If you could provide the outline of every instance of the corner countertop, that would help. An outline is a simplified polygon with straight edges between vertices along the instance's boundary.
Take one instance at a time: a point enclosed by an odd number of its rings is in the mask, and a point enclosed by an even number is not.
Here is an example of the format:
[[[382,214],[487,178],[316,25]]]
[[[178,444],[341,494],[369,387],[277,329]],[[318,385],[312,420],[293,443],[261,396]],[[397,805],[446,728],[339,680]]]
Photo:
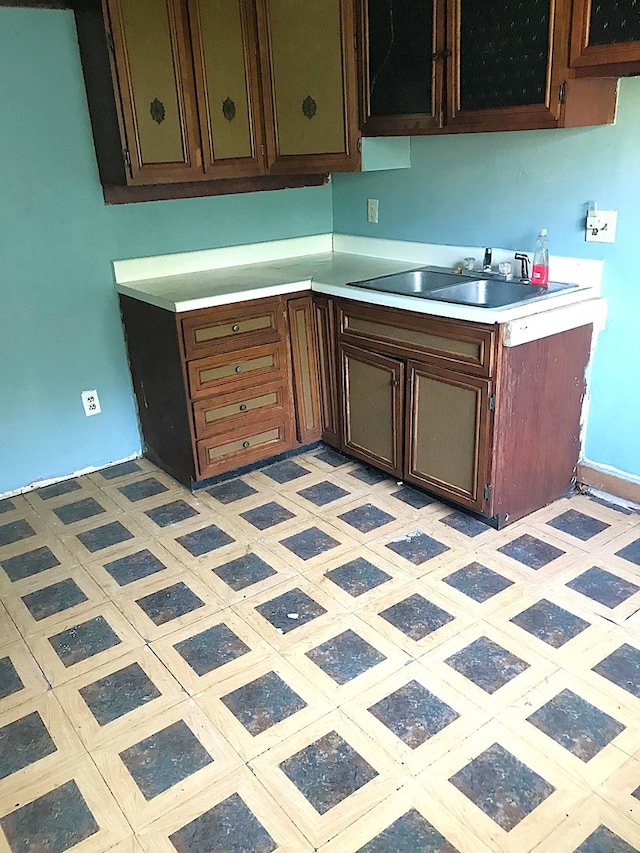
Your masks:
[[[577,288],[526,303],[493,310],[351,287],[349,283],[429,265],[452,268],[468,255],[481,257],[482,250],[476,247],[442,246],[336,235],[318,235],[311,237],[174,255],[113,262],[117,289],[120,293],[177,313],[259,298],[308,290],[378,305],[398,308],[431,315],[488,324],[506,324],[504,342],[509,347],[591,322],[603,329],[607,302],[600,298],[602,261],[551,257],[550,270],[552,280],[579,284]],[[494,263],[513,259],[513,251],[494,249]]]

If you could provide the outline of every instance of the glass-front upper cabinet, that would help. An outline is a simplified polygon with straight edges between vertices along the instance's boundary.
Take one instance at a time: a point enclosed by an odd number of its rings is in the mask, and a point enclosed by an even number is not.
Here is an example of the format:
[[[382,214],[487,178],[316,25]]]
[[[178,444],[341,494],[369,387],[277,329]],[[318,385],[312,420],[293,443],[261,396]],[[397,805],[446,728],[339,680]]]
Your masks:
[[[593,76],[619,76],[640,74],[640,7],[637,0],[574,0],[571,51],[571,63],[578,75]]]

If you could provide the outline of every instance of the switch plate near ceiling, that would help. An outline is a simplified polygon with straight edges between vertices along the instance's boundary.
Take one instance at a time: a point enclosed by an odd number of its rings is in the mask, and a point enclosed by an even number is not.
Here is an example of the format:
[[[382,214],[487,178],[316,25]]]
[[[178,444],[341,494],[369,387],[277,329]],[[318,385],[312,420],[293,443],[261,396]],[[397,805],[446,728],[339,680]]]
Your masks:
[[[608,211],[599,210],[589,213],[587,218],[586,233],[585,240],[591,242],[614,243],[615,239],[617,223],[617,211]]]
[[[378,199],[372,198],[367,199],[367,221],[371,223],[378,223],[378,212],[379,204]]]

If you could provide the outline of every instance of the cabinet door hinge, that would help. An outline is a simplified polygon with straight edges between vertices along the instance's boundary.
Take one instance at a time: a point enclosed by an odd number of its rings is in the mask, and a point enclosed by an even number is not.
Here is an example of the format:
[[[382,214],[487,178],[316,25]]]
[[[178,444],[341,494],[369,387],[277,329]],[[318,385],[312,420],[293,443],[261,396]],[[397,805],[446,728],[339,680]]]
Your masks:
[[[561,82],[559,89],[559,100],[561,104],[565,104],[566,102],[567,86],[566,82]]]
[[[495,394],[493,394],[489,396],[488,401],[488,407],[489,411],[494,412],[496,408],[496,398]]]
[[[354,34],[354,50],[357,51],[358,49],[358,38],[357,34]]]
[[[362,139],[360,136],[357,141],[357,150],[360,154],[362,151]]]
[[[484,487],[484,500],[489,502],[491,495],[492,488],[491,484],[486,484]]]
[[[109,49],[114,56],[115,54],[115,44],[112,32],[109,29],[106,33],[107,44]]]
[[[131,167],[131,159],[129,150],[125,149],[123,151],[123,157],[125,164],[129,167]]]

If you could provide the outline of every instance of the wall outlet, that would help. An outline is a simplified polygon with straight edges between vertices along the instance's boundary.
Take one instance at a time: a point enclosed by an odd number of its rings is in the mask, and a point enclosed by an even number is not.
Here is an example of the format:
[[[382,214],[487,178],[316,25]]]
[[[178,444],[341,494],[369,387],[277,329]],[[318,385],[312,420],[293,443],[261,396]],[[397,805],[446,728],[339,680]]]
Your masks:
[[[607,211],[598,210],[594,211],[590,211],[587,217],[585,240],[591,242],[614,243],[615,239],[617,223],[617,211]]]
[[[81,391],[81,397],[86,417],[101,413],[101,408],[97,390],[91,390]]]
[[[367,201],[367,221],[371,223],[378,223],[378,214],[379,204],[378,199],[370,198]]]

